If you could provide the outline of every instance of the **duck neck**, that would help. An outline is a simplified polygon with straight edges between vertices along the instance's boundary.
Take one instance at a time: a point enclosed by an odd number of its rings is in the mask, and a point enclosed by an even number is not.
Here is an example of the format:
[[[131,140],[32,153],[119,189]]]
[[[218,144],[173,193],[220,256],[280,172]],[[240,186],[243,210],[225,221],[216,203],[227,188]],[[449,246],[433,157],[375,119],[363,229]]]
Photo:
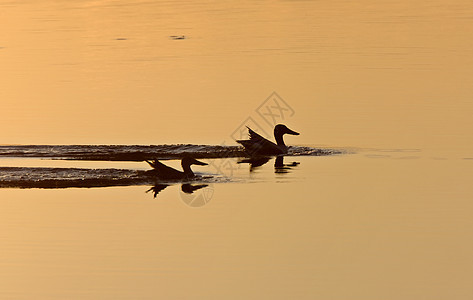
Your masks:
[[[182,166],[184,173],[187,177],[194,177],[194,174],[192,170],[191,169],[189,164],[182,164]]]
[[[286,147],[286,146],[283,139],[283,135],[281,134],[275,134],[275,139],[278,146]]]

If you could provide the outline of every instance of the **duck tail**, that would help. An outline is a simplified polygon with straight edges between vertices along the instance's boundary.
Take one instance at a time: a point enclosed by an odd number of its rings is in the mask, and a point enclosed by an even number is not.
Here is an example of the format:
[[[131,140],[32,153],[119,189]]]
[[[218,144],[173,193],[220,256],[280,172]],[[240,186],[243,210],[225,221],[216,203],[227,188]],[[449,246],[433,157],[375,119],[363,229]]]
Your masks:
[[[155,159],[153,160],[146,160],[147,163],[154,169],[156,169],[157,164],[157,160]]]

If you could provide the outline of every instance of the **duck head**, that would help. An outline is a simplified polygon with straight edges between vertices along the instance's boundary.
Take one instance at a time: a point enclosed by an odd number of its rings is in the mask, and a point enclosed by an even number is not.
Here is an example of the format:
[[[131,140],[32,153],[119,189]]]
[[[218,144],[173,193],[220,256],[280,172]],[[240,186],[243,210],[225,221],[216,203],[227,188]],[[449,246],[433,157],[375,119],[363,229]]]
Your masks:
[[[190,157],[184,157],[181,162],[181,164],[184,168],[184,166],[197,165],[209,165],[206,163],[202,162]]]
[[[275,126],[274,131],[274,135],[278,145],[283,146],[285,146],[283,139],[284,138],[282,138],[284,134],[299,135],[299,133],[292,130],[282,124],[279,124]]]
[[[298,135],[299,135],[299,133],[294,131],[290,129],[284,125],[283,124],[279,124],[275,126],[274,133],[275,136],[281,136],[285,134]]]
[[[201,162],[191,157],[184,157],[181,162],[181,163],[185,176],[189,178],[195,176],[193,172],[190,167],[192,165],[207,165],[207,163]]]

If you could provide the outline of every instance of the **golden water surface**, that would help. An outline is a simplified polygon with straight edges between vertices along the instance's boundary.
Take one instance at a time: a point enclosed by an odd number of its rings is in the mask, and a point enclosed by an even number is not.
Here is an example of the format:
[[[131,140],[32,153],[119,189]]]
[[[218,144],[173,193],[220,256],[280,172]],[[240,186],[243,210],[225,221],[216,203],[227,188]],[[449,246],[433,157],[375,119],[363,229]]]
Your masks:
[[[36,1],[0,1],[0,144],[164,144],[179,143],[235,145],[235,134],[246,122],[271,132],[271,121],[283,122],[302,135],[287,137],[288,144],[349,148],[355,154],[287,159],[302,163],[286,174],[275,174],[272,161],[252,173],[240,165],[230,183],[217,183],[204,189],[213,192],[210,202],[198,208],[188,204],[178,184],[164,189],[155,200],[145,187],[48,190],[0,189],[0,299],[458,299],[472,299],[473,169],[473,4],[469,1],[163,1],[58,1]],[[274,116],[260,114],[274,93],[288,105],[284,113]]]

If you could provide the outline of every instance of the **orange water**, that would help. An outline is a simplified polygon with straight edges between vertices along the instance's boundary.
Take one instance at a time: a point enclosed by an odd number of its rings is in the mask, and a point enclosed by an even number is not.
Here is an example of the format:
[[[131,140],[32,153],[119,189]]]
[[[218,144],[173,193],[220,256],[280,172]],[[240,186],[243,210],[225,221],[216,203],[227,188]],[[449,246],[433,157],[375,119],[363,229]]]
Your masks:
[[[0,2],[0,120],[2,144],[148,144],[183,143],[232,145],[245,124],[270,133],[273,122],[282,122],[302,135],[287,137],[288,144],[356,147],[356,154],[327,157],[289,158],[302,163],[287,174],[274,174],[273,161],[250,173],[246,164],[235,170],[230,183],[218,183],[198,191],[207,191],[207,204],[197,208],[177,184],[166,188],[154,199],[145,187],[50,190],[0,189],[0,298],[5,299],[340,299],[471,299],[473,212],[472,164],[473,152],[472,133],[473,5],[468,1],[330,1],[195,2],[137,1],[46,1],[34,2]],[[287,104],[283,114],[274,109],[273,91]],[[42,161],[41,166],[67,164]],[[185,39],[173,40],[172,35],[185,35]],[[81,163],[79,167],[94,167],[94,163]]]

